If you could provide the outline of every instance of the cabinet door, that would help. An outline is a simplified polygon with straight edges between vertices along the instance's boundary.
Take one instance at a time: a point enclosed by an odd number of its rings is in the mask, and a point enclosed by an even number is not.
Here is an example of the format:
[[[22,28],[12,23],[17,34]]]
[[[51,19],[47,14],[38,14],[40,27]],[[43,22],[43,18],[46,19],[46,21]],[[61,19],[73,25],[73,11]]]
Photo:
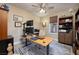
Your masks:
[[[0,21],[1,23],[0,28],[1,38],[2,40],[7,38],[7,11],[1,10],[0,11]]]
[[[0,14],[0,41],[1,39],[1,12]]]
[[[50,17],[50,23],[57,23],[57,16],[52,16],[54,17]]]
[[[59,41],[60,43],[64,43],[65,36],[64,33],[59,33]]]
[[[65,36],[65,42],[66,44],[70,44],[71,46],[72,42],[72,32],[68,32],[70,33],[66,33]]]

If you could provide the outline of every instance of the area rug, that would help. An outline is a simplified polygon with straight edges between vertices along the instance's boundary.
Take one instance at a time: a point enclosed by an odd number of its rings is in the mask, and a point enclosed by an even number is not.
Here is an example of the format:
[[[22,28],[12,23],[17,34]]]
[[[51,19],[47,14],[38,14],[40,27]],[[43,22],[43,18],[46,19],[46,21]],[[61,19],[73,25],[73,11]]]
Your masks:
[[[37,45],[36,47],[36,44],[32,44],[28,46],[16,47],[14,49],[14,54],[17,55],[46,55],[46,47],[41,46]],[[73,51],[72,50],[72,46],[67,45],[56,42],[52,42],[49,46],[50,47],[49,50],[49,55],[74,55]],[[39,48],[40,46],[40,50]]]

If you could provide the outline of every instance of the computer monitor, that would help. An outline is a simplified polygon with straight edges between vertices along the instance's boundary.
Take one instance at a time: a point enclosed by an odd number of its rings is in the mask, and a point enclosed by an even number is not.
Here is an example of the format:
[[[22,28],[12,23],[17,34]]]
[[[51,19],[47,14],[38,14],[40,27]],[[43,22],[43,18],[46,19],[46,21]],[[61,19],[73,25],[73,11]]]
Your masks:
[[[26,28],[26,33],[29,34],[33,34],[34,32],[34,28],[32,27],[28,27],[30,28]]]
[[[26,26],[33,26],[33,20],[30,20],[26,22]]]

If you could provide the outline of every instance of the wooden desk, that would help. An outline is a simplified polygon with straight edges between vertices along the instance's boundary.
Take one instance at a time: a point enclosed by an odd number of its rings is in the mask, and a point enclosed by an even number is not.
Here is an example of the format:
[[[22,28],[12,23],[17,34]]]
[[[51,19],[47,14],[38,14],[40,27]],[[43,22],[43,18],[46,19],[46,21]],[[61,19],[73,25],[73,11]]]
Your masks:
[[[45,46],[49,45],[52,41],[52,38],[50,37],[44,37],[44,39],[43,39],[31,40],[31,41],[40,45]]]
[[[35,40],[29,39],[27,37],[26,42],[27,44],[27,39],[28,40],[32,42],[40,45],[43,46],[47,47],[47,56],[49,53],[49,44],[54,40],[50,37],[44,37],[44,39],[39,39]],[[27,45],[27,46],[28,46],[29,45]]]

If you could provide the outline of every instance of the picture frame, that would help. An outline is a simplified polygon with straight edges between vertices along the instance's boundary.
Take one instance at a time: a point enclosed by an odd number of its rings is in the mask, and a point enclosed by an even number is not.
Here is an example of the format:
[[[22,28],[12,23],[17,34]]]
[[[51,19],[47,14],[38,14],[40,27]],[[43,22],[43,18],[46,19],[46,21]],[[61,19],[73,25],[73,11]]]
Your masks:
[[[22,22],[23,21],[23,17],[22,16],[14,15],[13,16],[13,21],[18,22]]]
[[[15,22],[15,27],[22,27],[22,23],[20,22]]]

